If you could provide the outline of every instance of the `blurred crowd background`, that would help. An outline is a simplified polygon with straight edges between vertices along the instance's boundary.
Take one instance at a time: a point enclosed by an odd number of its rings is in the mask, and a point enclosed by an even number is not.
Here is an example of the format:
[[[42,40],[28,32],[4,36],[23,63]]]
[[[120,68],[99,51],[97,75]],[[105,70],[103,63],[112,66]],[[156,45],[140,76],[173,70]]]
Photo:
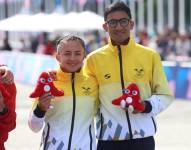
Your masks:
[[[12,51],[16,51],[50,55],[55,55],[55,43],[58,38],[71,32],[82,36],[86,43],[87,54],[107,43],[107,35],[101,28],[102,24],[100,22],[100,28],[95,28],[85,30],[65,29],[57,31],[52,30],[48,32],[43,30],[36,31],[32,30],[16,30],[7,28],[3,28],[1,22],[19,14],[27,14],[32,15],[40,13],[47,14],[56,13],[62,15],[68,14],[72,12],[76,12],[78,13],[86,11],[90,11],[103,18],[104,8],[111,3],[119,0],[0,0],[0,47],[1,51],[5,50]],[[162,60],[183,61],[191,61],[191,0],[122,0],[129,5],[132,11],[132,15],[136,25],[132,33],[135,37],[137,42],[155,49],[161,54]],[[91,22],[96,22],[96,20],[87,19],[85,20],[79,20],[79,22],[87,22],[87,26]],[[71,17],[70,20],[76,19]],[[41,23],[40,19],[37,24]],[[50,24],[53,20],[49,20]],[[10,26],[14,26],[13,22]]]

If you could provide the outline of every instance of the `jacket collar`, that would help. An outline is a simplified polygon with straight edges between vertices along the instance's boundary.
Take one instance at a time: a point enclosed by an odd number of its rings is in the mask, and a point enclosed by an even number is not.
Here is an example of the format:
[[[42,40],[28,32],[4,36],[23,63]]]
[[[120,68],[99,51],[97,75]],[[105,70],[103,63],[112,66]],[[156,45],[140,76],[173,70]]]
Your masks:
[[[124,45],[120,45],[121,49],[125,49],[124,48],[128,50],[129,49],[133,47],[133,45],[134,47],[136,43],[135,42],[134,38],[132,37],[131,37],[127,40],[129,41],[124,42]],[[117,45],[113,44],[110,38],[109,37],[108,44],[109,48],[113,51],[115,51],[113,52],[117,51]]]
[[[121,45],[128,45],[130,38],[131,37],[128,38],[124,41],[123,41]],[[113,46],[117,46],[119,44],[114,43],[116,42],[114,41],[111,39],[110,38],[111,43]]]
[[[57,71],[57,75],[56,76],[58,81],[64,81],[65,82],[66,81],[71,80],[72,74],[72,73],[63,72],[59,66],[59,69]],[[82,74],[82,70],[81,68],[79,72],[75,72],[75,76],[80,76],[78,75]]]

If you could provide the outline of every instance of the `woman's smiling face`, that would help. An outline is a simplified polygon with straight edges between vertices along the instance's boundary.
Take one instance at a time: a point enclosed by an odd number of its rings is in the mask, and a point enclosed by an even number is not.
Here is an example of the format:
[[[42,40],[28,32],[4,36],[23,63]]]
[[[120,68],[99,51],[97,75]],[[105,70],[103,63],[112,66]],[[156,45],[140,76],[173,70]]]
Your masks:
[[[67,72],[75,72],[79,70],[82,66],[85,55],[85,50],[79,41],[74,41],[70,40],[68,41],[64,41],[60,47],[58,48],[60,48],[57,53],[56,56],[57,59],[60,64],[62,71]]]

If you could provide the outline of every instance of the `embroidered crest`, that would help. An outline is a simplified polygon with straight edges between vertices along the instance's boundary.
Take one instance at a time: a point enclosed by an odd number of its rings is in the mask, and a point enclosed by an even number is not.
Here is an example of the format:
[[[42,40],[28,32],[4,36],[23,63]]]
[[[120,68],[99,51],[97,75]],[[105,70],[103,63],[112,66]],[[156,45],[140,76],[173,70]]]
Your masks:
[[[138,78],[142,78],[144,75],[144,69],[142,67],[138,67],[134,69],[135,73],[135,76]]]
[[[105,74],[104,77],[106,79],[108,79],[112,76],[109,74]]]
[[[90,95],[91,93],[91,88],[89,87],[82,87],[82,90],[85,95]]]

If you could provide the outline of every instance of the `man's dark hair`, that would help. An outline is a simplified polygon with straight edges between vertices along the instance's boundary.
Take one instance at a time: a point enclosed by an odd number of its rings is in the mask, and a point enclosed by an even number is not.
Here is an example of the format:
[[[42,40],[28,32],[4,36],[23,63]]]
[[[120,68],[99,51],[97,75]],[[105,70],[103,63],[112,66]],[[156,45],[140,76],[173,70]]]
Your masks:
[[[126,12],[129,17],[130,20],[132,18],[131,13],[131,11],[128,5],[127,5],[123,2],[122,1],[118,1],[118,2],[113,3],[106,8],[104,14],[104,20],[106,21],[107,20],[107,16],[111,13],[117,11],[122,11]]]

